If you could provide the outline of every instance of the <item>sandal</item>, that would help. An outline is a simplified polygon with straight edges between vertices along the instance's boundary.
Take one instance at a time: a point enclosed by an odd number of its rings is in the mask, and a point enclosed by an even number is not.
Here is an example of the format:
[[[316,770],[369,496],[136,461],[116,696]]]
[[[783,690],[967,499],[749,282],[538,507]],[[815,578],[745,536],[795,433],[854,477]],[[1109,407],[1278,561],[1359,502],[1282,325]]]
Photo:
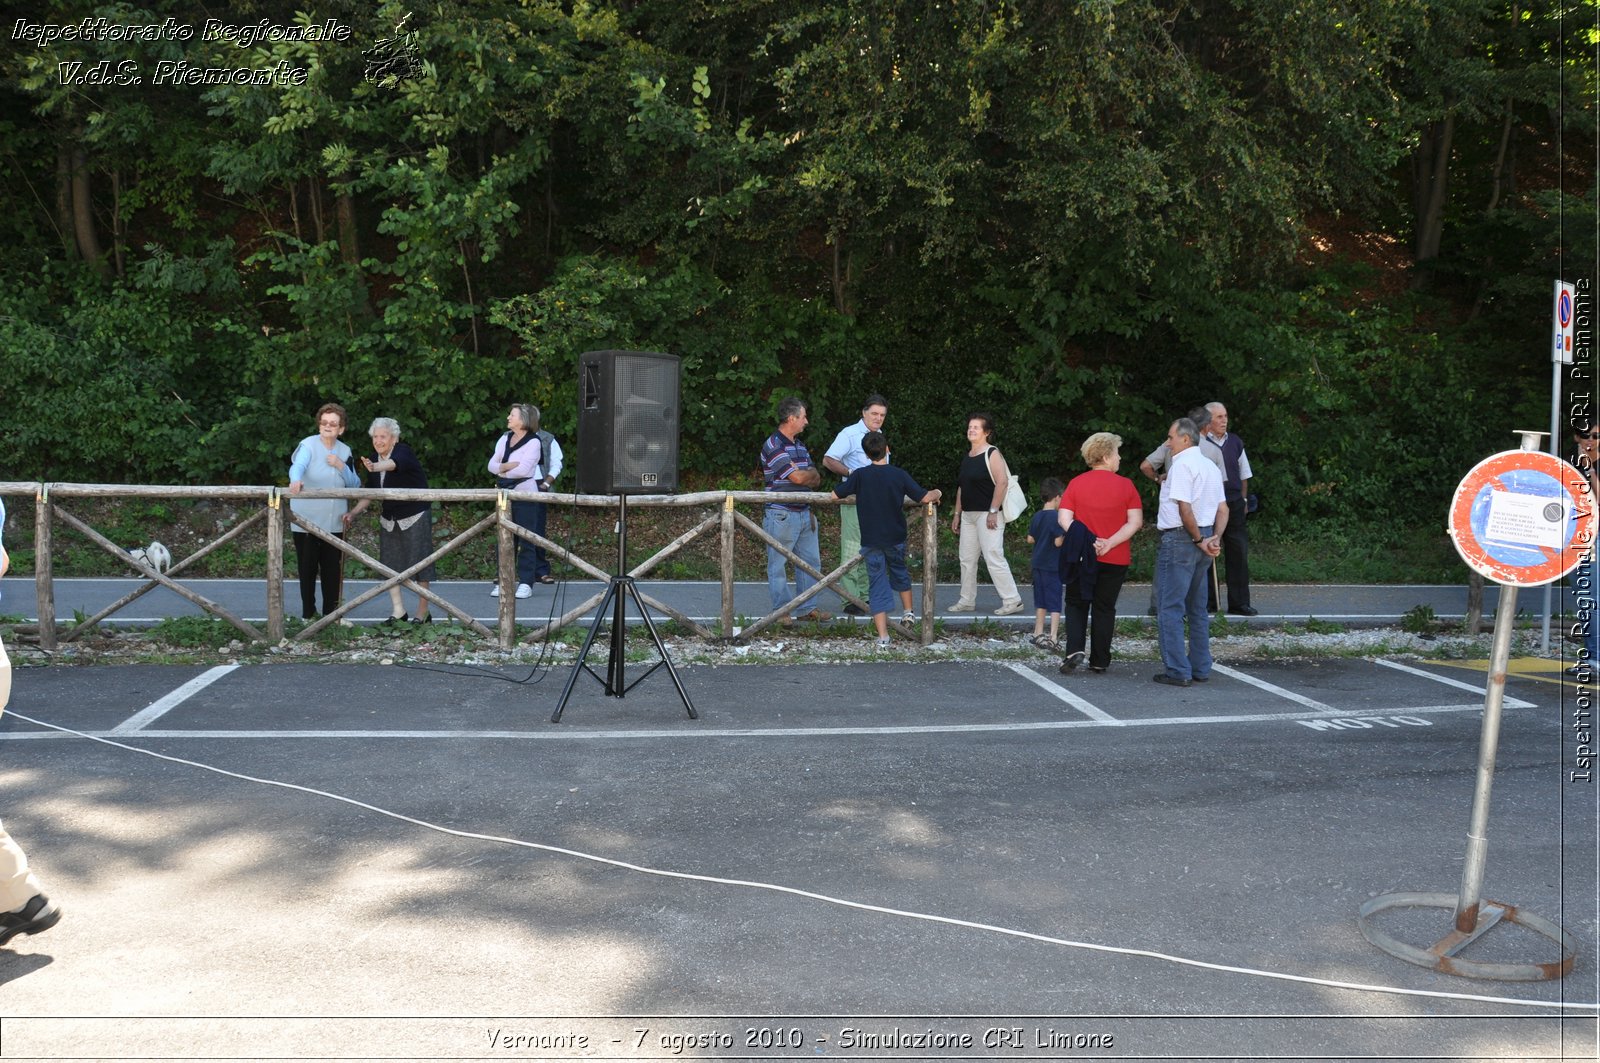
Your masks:
[[[554,585],[557,581],[551,574],[544,574],[537,578],[536,582],[547,585]]]
[[[1058,644],[1047,636],[1040,634],[1032,635],[1029,641],[1038,649],[1054,652],[1059,648]]]

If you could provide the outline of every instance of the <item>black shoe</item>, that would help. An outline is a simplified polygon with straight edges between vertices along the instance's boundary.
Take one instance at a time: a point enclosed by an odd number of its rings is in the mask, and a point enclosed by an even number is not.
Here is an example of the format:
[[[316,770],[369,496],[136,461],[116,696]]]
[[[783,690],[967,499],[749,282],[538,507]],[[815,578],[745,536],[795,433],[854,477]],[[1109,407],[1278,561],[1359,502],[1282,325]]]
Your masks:
[[[409,618],[409,624],[416,626],[425,626],[429,625],[434,621],[430,614],[429,616],[415,616]]]
[[[1160,684],[1181,687],[1189,687],[1191,684],[1191,680],[1175,678],[1165,673],[1161,673],[1152,677],[1153,682]]]
[[[397,628],[410,622],[409,616],[403,614],[399,616],[392,616],[381,622],[376,626],[388,629]]]
[[[1103,674],[1108,670],[1107,667],[1090,665],[1089,670],[1094,673],[1099,674]]]
[[[0,946],[4,946],[12,938],[19,934],[33,935],[53,927],[61,918],[61,909],[42,894],[36,894],[20,911],[0,914]]]
[[[1564,669],[1564,675],[1582,684],[1588,685],[1594,681],[1596,671],[1593,665],[1588,663],[1580,663]]]
[[[846,603],[842,610],[844,614],[857,617],[869,615],[867,610],[853,603]]]
[[[1079,651],[1066,655],[1060,670],[1063,673],[1069,673],[1073,671],[1086,660],[1087,656],[1084,651]]]
[[[1210,675],[1204,676],[1204,677],[1196,675],[1192,677],[1192,683],[1207,683],[1210,679]]]
[[[1227,610],[1228,614],[1253,617],[1258,615],[1259,610],[1251,606],[1246,605],[1238,607],[1231,607]]]

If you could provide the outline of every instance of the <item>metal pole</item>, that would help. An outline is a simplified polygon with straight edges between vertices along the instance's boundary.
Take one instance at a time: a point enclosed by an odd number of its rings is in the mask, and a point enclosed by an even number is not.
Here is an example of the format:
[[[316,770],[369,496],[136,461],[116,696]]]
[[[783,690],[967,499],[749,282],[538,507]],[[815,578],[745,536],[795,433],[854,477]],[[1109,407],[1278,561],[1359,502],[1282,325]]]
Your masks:
[[[1561,427],[1561,379],[1563,363],[1556,357],[1552,362],[1550,441],[1549,452],[1559,458],[1562,444]],[[1553,611],[1553,584],[1547,584],[1543,590],[1542,623],[1540,645],[1541,656],[1549,653],[1551,626]]]
[[[1481,731],[1479,761],[1463,876],[1455,910],[1455,929],[1464,933],[1476,929],[1487,846],[1486,828],[1510,653],[1510,645],[1517,608],[1518,587],[1513,584],[1501,584],[1499,592]],[[1539,451],[1539,433],[1525,430],[1521,435],[1521,450]]]
[[[1502,585],[1499,594],[1481,733],[1477,780],[1468,834],[1468,844],[1461,886],[1455,911],[1455,926],[1461,933],[1476,929],[1487,846],[1486,829],[1510,650],[1518,589],[1515,585]]]

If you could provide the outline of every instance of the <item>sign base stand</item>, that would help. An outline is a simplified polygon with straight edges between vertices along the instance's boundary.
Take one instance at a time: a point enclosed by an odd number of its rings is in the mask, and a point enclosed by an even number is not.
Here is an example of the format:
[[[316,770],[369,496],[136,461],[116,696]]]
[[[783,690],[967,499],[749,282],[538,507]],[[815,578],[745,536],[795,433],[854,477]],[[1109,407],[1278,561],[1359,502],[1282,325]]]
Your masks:
[[[1558,925],[1535,913],[1487,899],[1480,901],[1477,922],[1469,931],[1453,930],[1426,949],[1410,945],[1377,928],[1370,918],[1386,910],[1422,907],[1456,910],[1460,898],[1454,893],[1392,893],[1373,898],[1361,906],[1358,921],[1363,936],[1374,946],[1404,961],[1448,974],[1477,979],[1516,981],[1545,981],[1563,978],[1572,970],[1576,954],[1576,941]],[[1559,945],[1561,959],[1543,962],[1487,962],[1462,959],[1459,953],[1502,922],[1521,926]]]

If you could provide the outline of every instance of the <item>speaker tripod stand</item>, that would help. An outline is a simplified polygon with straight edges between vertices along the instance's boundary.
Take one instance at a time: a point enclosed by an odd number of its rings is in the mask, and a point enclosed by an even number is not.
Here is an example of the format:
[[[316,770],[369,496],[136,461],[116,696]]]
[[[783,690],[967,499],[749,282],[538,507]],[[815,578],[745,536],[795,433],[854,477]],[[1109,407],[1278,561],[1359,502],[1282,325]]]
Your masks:
[[[605,594],[597,609],[593,623],[575,662],[551,719],[552,724],[559,722],[580,673],[584,671],[603,684],[606,695],[620,698],[660,668],[665,667],[690,719],[698,719],[698,715],[681,682],[650,615],[640,598],[633,578],[627,574],[626,560],[627,496],[623,494],[619,496],[617,573],[611,577]],[[660,659],[630,685],[625,680],[626,601],[629,597],[636,605]],[[602,677],[586,664],[589,653],[610,611],[611,621],[610,645],[606,676]]]

